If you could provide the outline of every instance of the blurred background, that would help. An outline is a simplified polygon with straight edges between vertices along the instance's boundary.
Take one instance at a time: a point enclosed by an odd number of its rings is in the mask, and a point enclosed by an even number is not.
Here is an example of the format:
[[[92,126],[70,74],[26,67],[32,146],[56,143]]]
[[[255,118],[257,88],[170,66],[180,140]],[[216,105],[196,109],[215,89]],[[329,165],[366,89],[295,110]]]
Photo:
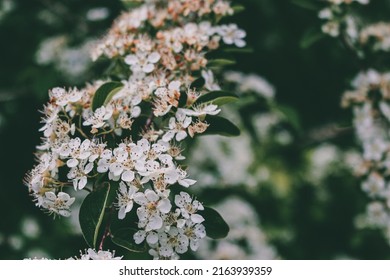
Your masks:
[[[191,176],[199,181],[196,194],[206,204],[216,206],[230,225],[231,231],[227,239],[219,241],[206,241],[196,254],[184,258],[251,259],[389,259],[390,255],[388,242],[379,230],[371,228],[359,228],[359,215],[364,212],[368,200],[351,171],[358,151],[351,122],[351,112],[340,107],[341,94],[359,70],[352,55],[333,38],[326,38],[307,48],[302,40],[310,30],[320,29],[321,24],[316,13],[302,8],[287,0],[235,0],[246,9],[230,19],[247,31],[247,41],[253,52],[233,54],[238,63],[230,68],[225,77],[225,87],[243,92],[242,100],[227,108],[225,114],[242,128],[242,135],[236,138],[202,137],[188,155]],[[65,258],[77,255],[86,245],[78,227],[77,213],[70,219],[53,219],[34,206],[23,182],[24,175],[34,164],[34,151],[40,140],[40,111],[47,100],[47,90],[56,86],[80,86],[99,75],[107,65],[92,63],[88,51],[90,45],[104,34],[123,7],[120,0],[55,1],[51,0],[0,0],[0,189],[0,259],[19,259],[35,257]],[[386,18],[390,9],[389,1],[378,1],[365,9],[368,16]],[[141,254],[133,255],[128,258],[149,258]],[[126,254],[118,248],[117,254]]]

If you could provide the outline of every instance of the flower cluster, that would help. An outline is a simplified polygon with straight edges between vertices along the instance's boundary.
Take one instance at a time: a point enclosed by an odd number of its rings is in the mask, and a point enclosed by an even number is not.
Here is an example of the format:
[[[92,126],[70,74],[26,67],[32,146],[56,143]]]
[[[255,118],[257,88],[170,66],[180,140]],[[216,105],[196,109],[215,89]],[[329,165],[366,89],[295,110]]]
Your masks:
[[[386,51],[390,51],[390,23],[382,22],[378,22],[380,23],[375,23],[367,26],[362,29],[360,33],[360,42],[362,45],[366,45],[370,43],[371,42],[373,42],[373,47],[372,45],[373,50],[377,51],[379,50]]]
[[[217,243],[212,240],[208,239],[201,246],[198,252],[196,252],[197,256],[202,259],[236,260],[239,259],[246,260],[250,259],[257,260],[266,259],[264,260],[276,259],[278,258],[276,250],[269,244],[266,236],[259,225],[258,217],[252,206],[239,197],[230,196],[217,205],[216,209],[226,217],[231,229],[227,238]]]
[[[119,260],[123,258],[122,256],[120,257],[115,257],[115,252],[106,251],[100,250],[97,251],[93,249],[89,248],[90,249],[86,249],[84,253],[80,252],[80,257],[70,258],[67,260]]]
[[[245,46],[245,32],[234,24],[215,25],[219,18],[234,13],[229,3],[221,0],[199,1],[149,1],[130,11],[122,14],[112,27],[108,34],[94,49],[92,55],[96,59],[100,57],[112,60],[113,66],[115,79],[94,81],[83,89],[54,87],[49,93],[50,100],[43,110],[43,138],[37,154],[38,164],[27,175],[25,181],[37,205],[53,214],[67,217],[71,215],[71,207],[75,200],[66,190],[69,186],[76,191],[85,190],[92,192],[101,187],[101,182],[108,182],[117,189],[116,201],[111,205],[112,210],[117,210],[118,220],[124,220],[130,212],[136,211],[138,231],[134,236],[135,244],[146,243],[150,248],[150,254],[156,258],[173,259],[190,249],[195,250],[199,247],[199,242],[206,234],[201,213],[203,205],[184,191],[172,198],[171,187],[177,185],[187,188],[195,184],[195,180],[188,178],[187,169],[179,162],[184,159],[180,145],[186,138],[206,132],[209,126],[208,117],[219,114],[221,109],[211,101],[197,102],[200,97],[219,87],[215,81],[214,74],[208,67],[206,53],[223,45]],[[190,85],[201,76],[207,83],[195,89]]]
[[[258,165],[259,156],[256,157],[254,151],[260,147],[252,145],[253,135],[242,129],[240,138],[227,140],[219,137],[210,137],[198,139],[196,145],[192,150],[190,161],[193,170],[204,175],[198,181],[198,185],[206,188],[219,186],[232,188],[237,187],[242,188],[242,182],[249,191],[253,191],[257,187],[260,182],[264,182],[270,179],[271,171],[272,167],[265,161]],[[240,97],[241,106],[247,102],[252,104],[258,100],[262,103],[272,104],[275,106],[268,106],[261,112],[255,112],[249,119],[256,135],[256,139],[262,143],[261,148],[267,150],[266,144],[277,143],[281,145],[289,144],[293,140],[292,135],[287,129],[280,127],[286,117],[276,109],[278,105],[274,99],[275,93],[275,88],[265,79],[255,74],[249,74],[233,71],[227,71],[224,75],[225,85],[233,92],[237,93]],[[225,108],[224,112],[237,123],[244,127],[242,117],[238,112],[236,104],[232,104],[232,106]]]
[[[354,40],[358,37],[357,25],[355,17],[348,13],[345,13],[345,9],[354,2],[364,5],[369,4],[369,0],[327,0],[329,5],[325,8],[321,9],[318,14],[318,17],[324,21],[322,28],[322,32],[329,35],[333,37],[339,37],[344,31],[348,36],[348,37]]]
[[[388,128],[390,121],[390,74],[386,73],[382,74],[372,69],[359,73],[352,83],[354,89],[345,93],[343,99],[343,105],[352,107],[354,115],[353,121],[357,136],[363,148],[362,156],[355,168],[356,174],[364,178],[362,188],[373,201],[367,206],[367,220],[370,225],[385,229],[387,232],[390,228],[390,212],[388,207],[390,200],[389,176],[390,172],[390,141],[388,133]],[[382,219],[372,218],[377,216],[387,217]]]

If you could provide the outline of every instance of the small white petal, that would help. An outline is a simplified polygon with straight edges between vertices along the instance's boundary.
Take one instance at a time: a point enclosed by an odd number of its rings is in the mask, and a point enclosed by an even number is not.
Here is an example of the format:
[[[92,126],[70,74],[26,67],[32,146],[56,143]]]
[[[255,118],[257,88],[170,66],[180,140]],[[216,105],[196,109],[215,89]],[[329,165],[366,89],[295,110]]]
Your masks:
[[[157,201],[159,198],[157,194],[153,191],[148,189],[148,190],[145,191],[145,197],[149,200],[147,201],[153,202]]]
[[[87,164],[84,169],[84,173],[86,174],[90,173],[93,169],[94,165],[93,162],[91,162]]]
[[[148,228],[149,226],[151,230],[157,230],[161,228],[163,224],[163,221],[161,217],[156,215],[154,215],[149,219]]]
[[[84,176],[79,180],[78,185],[78,189],[80,190],[84,188],[86,186],[87,182],[87,178],[88,177]]]
[[[118,219],[124,219],[126,215],[126,209],[125,207],[121,207],[119,210],[118,215]]]
[[[161,57],[159,53],[155,52],[154,52],[150,54],[148,58],[148,61],[152,63],[157,63],[160,59]]]
[[[176,140],[179,142],[183,140],[187,137],[187,135],[186,131],[183,130],[179,131],[176,135]]]
[[[158,234],[155,232],[150,232],[147,237],[146,240],[148,244],[156,244],[158,241]]]
[[[133,55],[129,55],[125,57],[125,63],[129,65],[134,65],[140,61],[138,60],[137,56]]]
[[[67,162],[67,166],[71,168],[76,167],[79,163],[80,162],[76,159],[69,159]]]
[[[121,179],[126,182],[130,182],[134,180],[135,176],[133,171],[126,171],[122,174]]]
[[[133,237],[135,241],[136,244],[140,244],[141,243],[145,240],[146,232],[141,230],[137,232],[136,232]]]
[[[171,205],[170,201],[167,199],[164,199],[160,200],[157,206],[157,210],[158,209],[163,213],[168,213],[170,210],[172,206]]]
[[[191,221],[197,224],[201,223],[205,220],[201,215],[197,214],[192,214],[191,217]]]
[[[144,66],[142,70],[144,70],[142,71],[146,73],[150,73],[154,70],[155,66],[152,64],[148,64]]]
[[[136,193],[134,196],[134,200],[137,204],[141,205],[145,205],[148,201],[146,198],[144,193],[138,192],[140,193]]]

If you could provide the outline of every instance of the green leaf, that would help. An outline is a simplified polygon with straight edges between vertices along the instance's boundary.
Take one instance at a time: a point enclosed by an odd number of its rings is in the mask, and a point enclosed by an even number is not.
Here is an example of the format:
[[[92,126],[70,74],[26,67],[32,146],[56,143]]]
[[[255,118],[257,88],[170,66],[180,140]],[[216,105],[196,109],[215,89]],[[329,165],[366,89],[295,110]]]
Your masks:
[[[229,231],[230,230],[228,225],[219,213],[215,210],[209,207],[204,207],[204,211],[201,211],[201,214],[205,220],[203,223],[206,229],[206,233],[208,237],[215,239],[219,239],[224,238],[228,235]]]
[[[127,9],[131,9],[139,7],[142,3],[142,1],[136,0],[121,0],[121,1],[123,4]]]
[[[201,89],[205,84],[205,79],[202,77],[199,78],[192,82],[192,85],[191,83],[190,88]]]
[[[311,28],[304,34],[300,42],[300,44],[301,48],[305,49],[308,48],[317,42],[326,37],[327,36],[323,33],[317,28]]]
[[[234,5],[232,8],[234,12],[234,14],[240,13],[241,12],[245,10],[245,7],[241,5]]]
[[[226,136],[239,136],[240,132],[239,128],[227,119],[218,116],[214,116],[208,115],[205,119],[205,121],[210,125],[204,133],[200,135],[214,135],[216,134]]]
[[[220,106],[229,103],[237,101],[240,98],[235,94],[230,92],[222,91],[211,91],[201,96],[196,100],[195,104],[200,104],[210,102],[216,105]]]
[[[92,248],[96,248],[98,235],[99,231],[103,218],[105,210],[110,189],[110,183],[104,183],[102,187],[90,193],[84,200],[80,208],[79,219],[80,224],[83,235],[88,245]]]
[[[224,52],[229,53],[252,53],[254,52],[253,48],[247,47],[242,48],[234,47],[229,47],[231,48],[227,48],[223,49]]]
[[[107,105],[108,103],[113,97],[117,92],[123,88],[123,84],[119,82],[107,82],[98,88],[93,98],[92,103],[92,110],[94,111],[98,108],[104,105]]]
[[[233,60],[225,59],[212,59],[214,60],[210,60],[207,65],[210,68],[219,68],[229,66],[236,64],[237,63]]]
[[[319,2],[315,2],[314,0],[292,0],[292,3],[300,7],[305,9],[312,10],[316,11],[320,9],[321,7]]]
[[[132,252],[142,252],[146,251],[145,245],[137,244],[135,242],[133,236],[138,230],[139,229],[133,228],[128,227],[126,228],[122,228],[118,230],[117,230],[111,234],[111,238],[112,242],[119,246],[124,248]]]

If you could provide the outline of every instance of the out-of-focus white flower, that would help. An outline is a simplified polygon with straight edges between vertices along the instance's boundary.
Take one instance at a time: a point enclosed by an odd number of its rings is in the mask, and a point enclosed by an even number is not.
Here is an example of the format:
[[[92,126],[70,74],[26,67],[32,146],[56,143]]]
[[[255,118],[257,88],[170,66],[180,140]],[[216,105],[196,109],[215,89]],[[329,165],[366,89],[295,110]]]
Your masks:
[[[88,10],[86,16],[87,20],[92,21],[100,21],[106,19],[109,15],[110,12],[109,12],[108,8],[104,7],[98,7]]]
[[[222,109],[218,109],[218,106],[213,104],[201,104],[201,105],[194,107],[191,109],[182,109],[181,112],[188,116],[190,116],[203,117],[207,115],[218,115],[221,110]]]
[[[221,88],[215,81],[214,75],[212,71],[210,70],[202,70],[202,76],[205,81],[205,88],[211,91],[216,91],[221,90]]]
[[[229,25],[225,25],[220,27],[219,32],[222,38],[224,43],[230,45],[234,44],[238,47],[245,47],[247,43],[243,40],[246,36],[246,32],[244,30],[237,28],[239,27],[235,24],[231,24]]]
[[[137,52],[137,54],[135,55],[129,55],[125,57],[125,63],[131,66],[131,70],[134,72],[138,72],[151,73],[155,68],[154,64],[155,64],[159,61],[161,57],[159,53],[155,52],[153,52],[149,54],[142,52]]]
[[[267,243],[267,238],[259,226],[257,215],[252,206],[243,200],[237,197],[229,197],[215,207],[218,211],[226,220],[229,225],[230,229],[228,236],[224,239],[215,243],[211,239],[206,239],[195,254],[204,259],[247,259],[277,259],[277,254],[274,248]],[[242,246],[243,241],[248,245]]]

